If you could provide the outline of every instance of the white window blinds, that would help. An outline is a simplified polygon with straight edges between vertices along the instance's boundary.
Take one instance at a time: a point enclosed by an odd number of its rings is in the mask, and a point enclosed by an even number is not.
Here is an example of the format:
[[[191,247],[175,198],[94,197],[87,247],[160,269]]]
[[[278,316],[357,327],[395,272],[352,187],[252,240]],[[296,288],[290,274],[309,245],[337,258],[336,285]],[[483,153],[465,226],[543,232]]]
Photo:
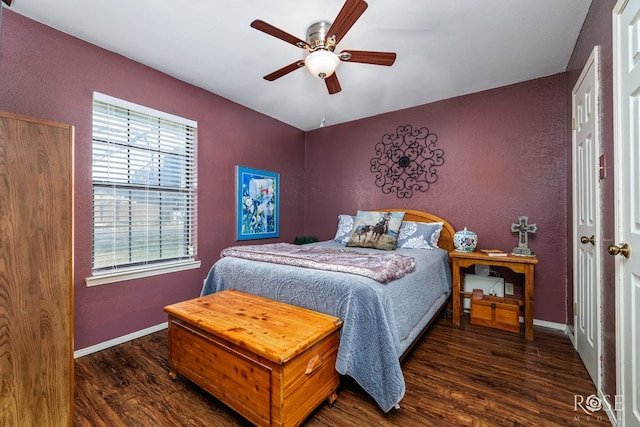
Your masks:
[[[93,274],[108,273],[122,268],[135,269],[165,263],[195,259],[197,217],[196,206],[196,123],[194,122],[96,93],[93,104],[93,245],[92,268]]]

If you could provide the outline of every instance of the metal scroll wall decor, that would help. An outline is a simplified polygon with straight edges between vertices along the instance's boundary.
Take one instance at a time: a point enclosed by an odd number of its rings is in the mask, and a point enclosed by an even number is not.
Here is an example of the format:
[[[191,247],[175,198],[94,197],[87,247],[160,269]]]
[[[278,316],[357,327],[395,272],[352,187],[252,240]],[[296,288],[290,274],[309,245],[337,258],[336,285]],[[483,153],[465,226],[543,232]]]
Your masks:
[[[397,127],[396,134],[386,134],[375,146],[376,156],[370,160],[370,169],[375,175],[376,186],[380,187],[385,194],[395,192],[398,198],[411,198],[414,191],[426,192],[432,184],[436,182],[438,178],[436,168],[444,163],[444,150],[436,148],[437,135],[430,133],[428,128],[423,127],[414,131],[411,125]]]

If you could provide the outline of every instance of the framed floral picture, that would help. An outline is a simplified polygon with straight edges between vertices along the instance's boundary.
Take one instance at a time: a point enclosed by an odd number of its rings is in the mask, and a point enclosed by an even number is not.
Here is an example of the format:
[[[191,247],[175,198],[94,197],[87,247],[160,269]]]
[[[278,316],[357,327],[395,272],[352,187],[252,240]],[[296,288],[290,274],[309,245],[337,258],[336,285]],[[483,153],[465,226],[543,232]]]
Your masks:
[[[246,240],[279,237],[279,174],[240,166],[236,166],[237,200],[237,240]]]

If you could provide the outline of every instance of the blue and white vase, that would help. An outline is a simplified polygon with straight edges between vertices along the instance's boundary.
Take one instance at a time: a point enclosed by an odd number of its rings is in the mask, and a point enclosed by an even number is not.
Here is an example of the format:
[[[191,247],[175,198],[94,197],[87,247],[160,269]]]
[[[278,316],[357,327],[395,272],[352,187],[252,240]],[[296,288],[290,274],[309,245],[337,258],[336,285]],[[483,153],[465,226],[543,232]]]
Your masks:
[[[477,244],[477,236],[475,232],[470,231],[465,227],[464,229],[455,233],[453,239],[454,247],[455,251],[462,252],[471,252],[475,251]]]

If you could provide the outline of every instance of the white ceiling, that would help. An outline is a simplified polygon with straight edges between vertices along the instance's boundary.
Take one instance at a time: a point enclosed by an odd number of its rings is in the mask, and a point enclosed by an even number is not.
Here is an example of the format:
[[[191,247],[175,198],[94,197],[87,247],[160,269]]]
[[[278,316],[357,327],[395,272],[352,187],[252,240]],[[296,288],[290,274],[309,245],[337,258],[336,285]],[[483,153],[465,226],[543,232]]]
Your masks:
[[[397,60],[392,67],[343,62],[336,72],[343,90],[336,95],[328,95],[324,82],[314,77],[305,69],[299,69],[273,82],[264,81],[263,76],[304,57],[306,51],[249,27],[252,20],[261,19],[301,39],[305,39],[307,25],[320,20],[333,21],[345,0],[302,1],[298,0],[55,0],[15,0],[11,9],[15,12],[146,65],[306,131],[320,127],[323,116],[326,126],[558,73],[565,69],[592,0],[368,0],[369,7],[338,45],[336,52],[347,49],[397,52]]]

